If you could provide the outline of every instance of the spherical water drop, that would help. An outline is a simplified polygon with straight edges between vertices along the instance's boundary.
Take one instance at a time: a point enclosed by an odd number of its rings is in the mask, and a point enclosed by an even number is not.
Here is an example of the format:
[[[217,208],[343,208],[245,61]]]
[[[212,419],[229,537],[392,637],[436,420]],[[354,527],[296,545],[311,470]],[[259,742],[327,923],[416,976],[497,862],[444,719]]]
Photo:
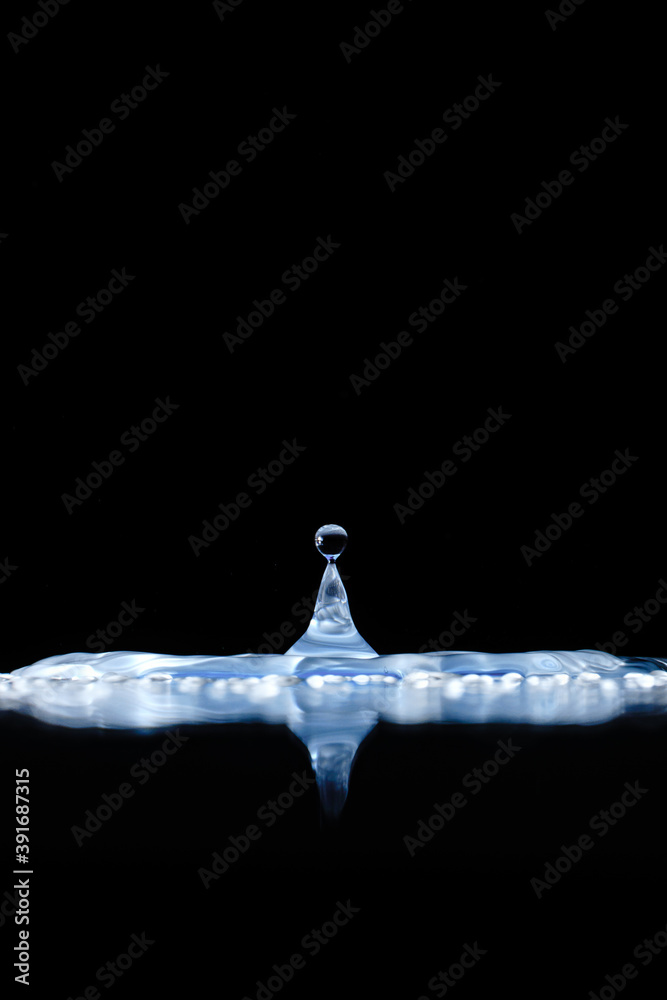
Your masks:
[[[326,524],[319,528],[315,535],[315,544],[317,548],[327,560],[329,562],[334,562],[345,549],[347,542],[347,533],[341,526],[334,524]]]

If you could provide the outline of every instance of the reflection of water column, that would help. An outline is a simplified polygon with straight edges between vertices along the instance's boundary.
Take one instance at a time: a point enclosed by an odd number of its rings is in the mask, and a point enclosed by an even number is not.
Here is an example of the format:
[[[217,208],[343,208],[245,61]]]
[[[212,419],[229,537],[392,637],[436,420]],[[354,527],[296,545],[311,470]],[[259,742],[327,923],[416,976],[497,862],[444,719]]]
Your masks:
[[[349,668],[327,661],[327,657],[369,659],[378,655],[359,634],[351,617],[347,595],[335,562],[347,545],[347,533],[340,525],[328,524],[317,530],[314,544],[328,561],[321,582],[313,616],[306,632],[287,652],[289,656],[322,657],[322,666],[313,666],[306,681],[306,689],[296,693],[296,699],[306,714],[290,723],[290,727],[308,747],[318,784],[323,819],[331,821],[338,817],[346,798],[352,761],[361,742],[377,722],[377,713],[368,710],[364,690],[340,692],[339,698],[331,688],[327,691],[327,710],[322,712],[322,675],[354,676],[360,670],[351,662]]]
[[[317,781],[323,818],[330,822],[338,819],[347,796],[351,765],[361,739],[357,742],[331,742],[320,744],[320,740],[312,740],[308,746]],[[375,722],[367,730],[371,729]]]
[[[335,695],[331,684],[324,697],[322,690],[309,688],[308,683],[298,685],[294,693],[300,716],[290,720],[289,727],[307,746],[315,773],[320,797],[322,821],[329,823],[338,820],[347,796],[351,766],[361,742],[377,723],[378,711],[371,703],[377,696],[375,690],[347,681]]]

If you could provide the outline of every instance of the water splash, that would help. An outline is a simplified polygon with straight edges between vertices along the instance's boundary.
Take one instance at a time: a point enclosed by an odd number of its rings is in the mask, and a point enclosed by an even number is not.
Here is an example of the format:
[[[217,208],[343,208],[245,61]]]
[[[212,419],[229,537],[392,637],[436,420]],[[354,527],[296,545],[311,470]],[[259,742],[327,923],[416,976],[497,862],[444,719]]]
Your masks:
[[[328,820],[338,816],[345,800],[351,765],[360,743],[381,718],[394,723],[463,723],[600,724],[624,714],[667,712],[667,659],[617,657],[595,650],[508,653],[450,652],[378,655],[357,632],[336,563],[348,540],[345,531],[337,525],[324,525],[315,536],[316,546],[327,560],[312,620],[303,636],[283,655],[181,656],[128,651],[56,655],[0,676],[0,709],[10,709],[61,726],[143,729],[181,724],[255,721],[286,724],[307,746],[317,778],[323,813]]]
[[[376,657],[376,653],[358,633],[351,616],[347,595],[335,562],[347,545],[347,533],[339,525],[329,524],[321,527],[315,535],[315,545],[328,561],[322,578],[312,619],[305,634],[287,651],[287,655],[302,655],[306,657],[317,655],[350,656],[359,658]]]

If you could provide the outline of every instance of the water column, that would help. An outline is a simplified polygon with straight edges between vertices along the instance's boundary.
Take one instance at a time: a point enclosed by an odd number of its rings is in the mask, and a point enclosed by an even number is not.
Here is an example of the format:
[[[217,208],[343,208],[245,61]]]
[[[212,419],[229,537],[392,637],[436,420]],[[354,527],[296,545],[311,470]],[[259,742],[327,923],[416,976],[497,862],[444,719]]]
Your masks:
[[[336,564],[347,543],[347,533],[340,525],[328,524],[319,528],[315,535],[315,545],[327,561],[322,578],[312,619],[305,633],[284,655],[317,658],[314,663],[309,661],[306,680],[294,694],[302,715],[290,721],[290,727],[308,747],[317,780],[323,819],[330,822],[338,818],[347,795],[350,769],[359,745],[377,721],[377,712],[371,708],[367,687],[342,683],[336,690],[330,681],[357,678],[361,667],[354,661],[370,659],[378,655],[359,634],[351,617],[347,595]],[[349,668],[341,664],[340,657],[351,657]],[[365,679],[369,676],[368,664],[364,664]],[[295,668],[304,666],[300,660],[295,662]],[[321,689],[325,684],[326,677],[326,700]]]

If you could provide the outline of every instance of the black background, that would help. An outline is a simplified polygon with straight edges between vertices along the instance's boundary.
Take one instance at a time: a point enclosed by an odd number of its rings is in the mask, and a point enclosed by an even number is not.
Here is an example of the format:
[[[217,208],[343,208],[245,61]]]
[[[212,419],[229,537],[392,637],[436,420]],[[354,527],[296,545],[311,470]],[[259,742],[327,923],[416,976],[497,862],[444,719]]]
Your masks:
[[[293,606],[316,589],[324,565],[312,546],[313,531],[328,520],[343,524],[351,537],[341,565],[358,630],[380,652],[414,651],[440,636],[458,611],[476,618],[459,647],[491,651],[593,647],[624,631],[623,654],[660,656],[667,648],[667,613],[661,610],[635,633],[622,619],[655,595],[667,571],[664,550],[661,270],[626,303],[612,288],[665,240],[659,62],[650,49],[656,26],[641,5],[618,17],[590,0],[553,28],[539,5],[459,7],[412,2],[348,62],[341,48],[370,17],[364,4],[242,4],[221,17],[212,5],[66,5],[16,53],[7,38],[3,60],[5,151],[0,253],[5,307],[4,559],[13,568],[1,586],[4,672],[54,654],[79,650],[131,600],[144,610],[108,648],[225,655],[257,648],[286,622],[305,628]],[[284,994],[430,995],[427,981],[477,939],[489,953],[453,990],[460,997],[510,987],[519,995],[587,995],[630,960],[634,946],[666,925],[661,869],[664,727],[648,718],[592,728],[378,727],[359,752],[338,837],[322,837],[314,792],[298,802],[228,873],[205,891],[196,873],[308,764],[305,748],[285,730],[257,726],[184,729],[190,741],[95,837],[78,849],[69,830],[165,735],[62,730],[3,713],[5,884],[10,889],[13,768],[30,767],[34,800],[33,989],[39,995],[78,997],[136,931],[157,942],[112,989],[136,997],[164,982],[199,996],[207,983],[223,996],[246,997],[349,897],[361,913],[284,988]],[[412,859],[402,839],[510,736],[526,750],[444,831]],[[631,815],[540,901],[528,882],[636,779],[651,791]],[[341,246],[233,353],[222,337],[315,248],[319,236]],[[26,385],[20,368],[76,315],[77,304],[107,286],[113,268],[135,276],[126,289]],[[499,406],[512,418],[418,510],[399,518],[397,507]],[[521,551],[626,449],[636,461],[530,566]],[[563,363],[553,346],[611,296],[619,312]],[[383,174],[440,126],[449,138],[392,193]],[[234,157],[244,169],[187,225],[178,208]],[[519,233],[510,216],[568,167],[575,181]],[[253,502],[197,556],[189,539],[243,490]],[[126,462],[69,513],[62,497],[120,446]],[[423,333],[410,328],[407,317],[438,295],[445,277],[467,288]],[[116,129],[60,181],[52,166],[107,116]],[[569,155],[601,134],[608,116],[629,126],[583,173],[571,168]],[[268,125],[277,107],[297,116],[252,163],[237,154],[238,144]],[[360,392],[350,380],[404,329],[414,342]],[[118,442],[167,396],[179,408],[132,454]],[[441,117],[490,74],[501,86],[455,131]],[[157,65],[169,75],[123,122],[108,109]],[[259,496],[247,478],[278,457],[287,439],[306,450]],[[626,992],[651,997],[665,957],[656,958]],[[12,924],[2,924],[3,984],[11,985]],[[5,36],[39,8],[15,5],[2,16]]]

